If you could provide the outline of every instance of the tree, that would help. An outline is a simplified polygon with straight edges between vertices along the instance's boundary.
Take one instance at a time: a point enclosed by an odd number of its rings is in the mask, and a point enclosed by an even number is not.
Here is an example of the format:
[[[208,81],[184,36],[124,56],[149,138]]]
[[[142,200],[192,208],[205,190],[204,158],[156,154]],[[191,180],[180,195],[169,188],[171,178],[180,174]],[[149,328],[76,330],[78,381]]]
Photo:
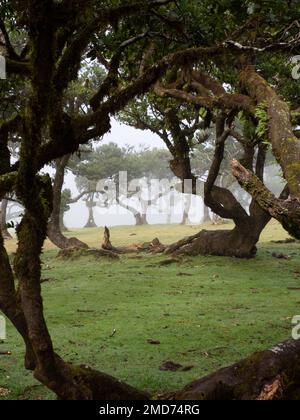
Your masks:
[[[182,105],[164,97],[168,95],[176,97],[173,90],[185,96],[185,90],[173,89],[176,84],[190,90],[194,87],[187,84],[198,77],[198,81],[195,85],[199,92],[206,89],[200,83],[198,73],[186,76],[180,72],[177,77],[175,69],[171,77],[176,76],[178,80],[172,83],[173,88],[168,90],[161,85],[156,85],[155,91],[159,99],[150,94],[147,101],[135,103],[122,115],[124,121],[142,130],[149,129],[160,137],[168,148],[173,158],[170,162],[170,167],[175,175],[180,179],[183,185],[190,179],[193,183],[193,187],[190,192],[197,193],[196,183],[200,180],[205,184],[204,191],[204,202],[214,213],[223,218],[235,220],[236,228],[232,231],[205,232],[188,246],[184,245],[183,252],[195,254],[204,254],[225,255],[250,258],[256,254],[256,244],[263,229],[270,219],[265,214],[254,202],[250,209],[250,216],[234,196],[230,188],[234,183],[229,167],[230,158],[244,153],[244,159],[251,168],[255,163],[255,152],[257,141],[254,134],[248,139],[237,117],[234,121],[240,125],[240,130],[234,130],[232,120],[229,129],[224,129],[229,117],[225,111],[219,114],[212,108],[207,110],[189,100],[185,100]],[[263,178],[265,162],[265,149],[262,145],[259,151],[257,163],[257,173]],[[222,87],[217,84],[210,76],[206,76],[206,83],[214,84],[216,90],[222,91]]]
[[[12,3],[12,18],[1,5],[2,33],[4,37],[8,76],[18,75],[28,82],[28,93],[24,111],[1,123],[1,133],[0,198],[13,191],[24,207],[25,213],[17,230],[18,248],[14,262],[14,271],[19,282],[18,297],[15,289],[13,272],[1,236],[0,266],[1,270],[0,289],[0,308],[22,335],[26,346],[25,366],[34,372],[34,376],[63,399],[97,399],[115,396],[119,398],[145,398],[147,394],[135,390],[106,375],[66,363],[55,353],[43,314],[40,282],[41,268],[40,256],[47,231],[47,223],[52,211],[52,189],[50,177],[40,174],[41,169],[50,162],[77,151],[80,145],[105,134],[110,128],[110,117],[136,95],[141,94],[156,80],[162,70],[154,66],[136,78],[132,78],[126,86],[119,86],[119,76],[108,71],[106,79],[92,98],[90,112],[86,115],[71,116],[64,108],[64,91],[77,76],[83,58],[95,36],[110,37],[118,32],[111,29],[113,25],[143,11],[145,18],[136,29],[146,25],[149,15],[155,16],[154,9],[169,2],[154,0],[145,5],[141,2],[110,6],[105,3],[100,9],[97,1],[85,2],[56,2],[49,0],[42,2],[33,0],[23,3],[16,1]],[[7,145],[8,137],[12,132],[20,135],[20,156],[18,162],[12,163]],[[16,50],[11,42],[10,29],[15,23],[24,35],[24,44]],[[120,43],[118,39],[112,67],[117,70],[126,47],[136,41],[130,41],[118,48]],[[45,141],[44,131],[48,132],[49,141]],[[129,39],[124,35],[123,42]]]
[[[248,64],[253,61],[253,51],[257,55],[275,50],[291,49],[298,42],[298,38],[290,38],[291,31],[287,29],[298,16],[298,4],[279,0],[272,2],[200,2],[179,2],[183,9],[181,15],[187,22],[187,32],[192,32],[202,22],[205,29],[191,38],[183,36],[181,22],[173,18],[174,9],[170,1],[158,0],[126,3],[99,1],[46,1],[29,0],[6,2],[1,10],[1,28],[9,78],[16,75],[27,81],[28,92],[24,106],[14,117],[0,122],[0,199],[12,191],[25,208],[24,215],[17,229],[18,247],[14,261],[14,273],[1,235],[0,242],[0,307],[22,336],[26,347],[25,366],[34,372],[34,376],[62,399],[149,399],[146,393],[135,389],[109,376],[86,367],[75,366],[61,359],[55,352],[43,313],[41,290],[41,252],[47,233],[47,223],[52,211],[52,186],[49,176],[40,174],[45,165],[68,154],[78,151],[80,145],[102,136],[110,130],[110,117],[123,109],[131,99],[144,94],[160,77],[165,88],[164,75],[174,68],[183,70],[195,63],[204,71],[204,67],[218,69],[219,79],[228,81],[228,67],[235,61],[234,78],[239,72],[254,83],[251,90],[243,77],[243,82],[250,94],[231,92],[214,93],[214,83],[207,94],[195,99],[206,108],[220,109],[227,114],[217,113],[217,146],[211,172],[207,179],[206,192],[207,200],[216,200],[213,187],[221,163],[229,111],[244,111],[258,123],[255,110],[260,88],[262,97],[267,100],[270,116],[284,116],[283,125],[277,126],[278,122],[271,120],[273,150],[281,164],[291,189],[291,194],[297,197],[299,188],[293,180],[298,179],[297,166],[288,167],[288,163],[279,150],[286,135],[291,135],[287,108],[274,92]],[[77,76],[86,53],[95,54],[106,67],[106,75],[90,102],[89,113],[71,116],[64,107],[64,91]],[[20,153],[18,162],[11,162],[7,138],[15,133],[19,135]],[[162,48],[150,56],[145,54],[149,32],[153,36],[153,28]],[[290,376],[286,368],[288,383],[282,382],[282,396],[288,395],[291,383],[296,387],[300,377]],[[261,383],[260,370],[253,369],[257,376],[250,382],[256,386],[255,397],[260,396],[265,384]],[[24,42],[19,46],[11,42],[14,26],[24,34]],[[291,163],[298,156],[293,145],[288,154]],[[280,360],[290,361],[291,352],[280,352]],[[251,360],[251,367],[259,367],[259,359]],[[298,342],[292,348],[298,358]],[[260,144],[259,162],[263,156],[263,148]],[[183,89],[185,101],[190,93]],[[19,283],[16,291],[14,274]],[[45,132],[49,133],[49,140],[45,140]],[[224,397],[232,398],[232,392]],[[139,43],[142,48],[133,48]],[[227,69],[224,77],[223,66]]]
[[[97,184],[95,181],[91,181],[84,177],[76,176],[76,181],[77,187],[80,192],[79,197],[85,197],[84,200],[86,202],[86,206],[88,210],[88,218],[86,223],[85,228],[93,228],[97,227],[94,217],[93,209],[95,208],[96,204],[95,199],[97,195]],[[77,175],[79,172],[77,163],[74,170]],[[89,155],[92,156],[92,151]],[[87,162],[87,160],[84,161]]]

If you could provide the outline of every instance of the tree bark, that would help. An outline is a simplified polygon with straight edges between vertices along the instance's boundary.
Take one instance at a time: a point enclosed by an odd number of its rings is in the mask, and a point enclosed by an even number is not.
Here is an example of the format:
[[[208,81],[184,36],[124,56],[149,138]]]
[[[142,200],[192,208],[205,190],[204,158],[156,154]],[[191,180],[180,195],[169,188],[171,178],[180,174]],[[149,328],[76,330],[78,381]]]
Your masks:
[[[284,178],[287,182],[287,187],[290,197],[285,200],[276,198],[265,186],[262,181],[253,174],[249,168],[245,168],[235,160],[232,163],[232,172],[240,184],[246,191],[250,193],[260,206],[273,217],[279,221],[289,234],[300,240],[300,168],[299,164],[300,158],[300,144],[299,140],[294,133],[288,104],[281,99],[270,85],[259,75],[252,66],[247,66],[241,73],[241,81],[251,97],[256,100],[258,104],[265,103],[267,108],[268,116],[268,136],[272,145],[273,152],[282,169]]]
[[[159,397],[176,400],[298,400],[300,397],[300,340],[296,341],[290,341],[280,344],[269,350],[256,353],[242,361],[224,369],[222,369],[202,379],[195,381],[180,391]]]
[[[134,215],[136,224],[136,226],[141,226],[148,225],[147,218],[148,217],[144,214],[139,213],[135,213]]]

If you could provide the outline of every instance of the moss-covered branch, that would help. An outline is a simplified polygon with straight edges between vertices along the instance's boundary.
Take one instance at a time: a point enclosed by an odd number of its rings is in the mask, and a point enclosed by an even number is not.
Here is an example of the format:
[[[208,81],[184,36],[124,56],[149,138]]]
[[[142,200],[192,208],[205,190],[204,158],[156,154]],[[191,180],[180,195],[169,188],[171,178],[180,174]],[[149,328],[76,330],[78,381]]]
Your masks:
[[[211,375],[196,381],[187,386],[182,390],[176,393],[164,397],[171,399],[182,400],[293,400],[298,400],[300,396],[300,340],[296,341],[291,340],[276,346],[269,350],[256,353],[249,357],[229,367],[222,369]]]
[[[263,210],[270,214],[273,218],[277,219],[290,234],[295,238],[300,239],[300,204],[298,198],[292,198],[285,200],[276,197],[270,192],[259,178],[250,171],[243,167],[237,160],[233,160],[231,164],[232,172],[233,176],[235,177],[243,189],[244,189],[253,197]]]
[[[272,87],[258,74],[253,66],[247,66],[241,73],[241,81],[243,85],[247,90],[250,96],[259,104],[266,103],[268,112],[268,136],[271,143],[274,154],[283,171],[284,177],[289,185],[290,193],[300,199],[300,141],[294,134],[291,120],[290,111],[288,104],[282,100]]]

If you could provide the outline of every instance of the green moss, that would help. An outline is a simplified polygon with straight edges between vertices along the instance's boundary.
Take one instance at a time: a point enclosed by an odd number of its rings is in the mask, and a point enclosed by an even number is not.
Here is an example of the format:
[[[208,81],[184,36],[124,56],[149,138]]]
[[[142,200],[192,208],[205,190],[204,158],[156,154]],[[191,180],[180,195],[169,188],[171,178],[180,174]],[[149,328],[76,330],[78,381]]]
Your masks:
[[[268,125],[269,121],[268,110],[268,103],[265,101],[260,103],[257,107],[255,111],[255,116],[258,120],[258,124],[255,131],[256,136],[260,139],[265,143],[269,144],[270,143],[268,139]]]

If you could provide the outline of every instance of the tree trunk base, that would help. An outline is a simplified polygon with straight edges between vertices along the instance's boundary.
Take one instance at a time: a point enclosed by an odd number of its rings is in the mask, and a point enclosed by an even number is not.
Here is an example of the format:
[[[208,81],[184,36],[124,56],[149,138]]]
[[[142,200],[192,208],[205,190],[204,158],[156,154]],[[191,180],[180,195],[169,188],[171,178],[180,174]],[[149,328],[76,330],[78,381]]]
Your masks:
[[[83,227],[86,228],[97,228],[98,226],[94,223],[88,222],[90,223],[88,223]]]
[[[180,241],[166,248],[165,253],[177,255],[187,255],[191,256],[204,255],[227,256],[241,258],[254,258],[257,252],[256,244],[258,239],[250,234],[252,233],[240,231],[241,229],[236,228],[232,230],[226,230],[210,231],[204,230],[195,235]]]
[[[51,225],[49,225],[47,234],[50,241],[56,246],[61,249],[75,248],[79,248],[88,249],[88,245],[78,239],[74,237],[72,238],[68,238],[61,233],[63,232],[58,231],[55,229],[53,229]]]
[[[152,241],[141,244],[133,244],[126,247],[114,247],[110,240],[110,232],[108,228],[105,228],[104,237],[102,245],[102,249],[121,254],[145,251],[146,252],[171,254],[176,255],[184,255],[193,256],[204,255],[224,256],[242,258],[254,258],[257,252],[256,245],[258,241],[260,232],[253,230],[249,230],[249,226],[242,228],[236,228],[232,230],[228,230],[208,231],[204,230],[192,236],[188,237],[168,246],[164,245],[156,238]]]
[[[92,400],[96,401],[109,400],[113,401],[122,400],[149,400],[150,396],[146,392],[138,390],[123,382],[109,375],[94,370],[87,366],[78,366],[67,363],[58,356],[55,357],[57,376],[57,380],[49,379],[41,372],[35,369],[34,377],[54,392],[60,400]]]
[[[135,213],[134,218],[135,216],[136,226],[144,226],[148,225],[147,216],[145,215],[140,214],[136,214]]]

